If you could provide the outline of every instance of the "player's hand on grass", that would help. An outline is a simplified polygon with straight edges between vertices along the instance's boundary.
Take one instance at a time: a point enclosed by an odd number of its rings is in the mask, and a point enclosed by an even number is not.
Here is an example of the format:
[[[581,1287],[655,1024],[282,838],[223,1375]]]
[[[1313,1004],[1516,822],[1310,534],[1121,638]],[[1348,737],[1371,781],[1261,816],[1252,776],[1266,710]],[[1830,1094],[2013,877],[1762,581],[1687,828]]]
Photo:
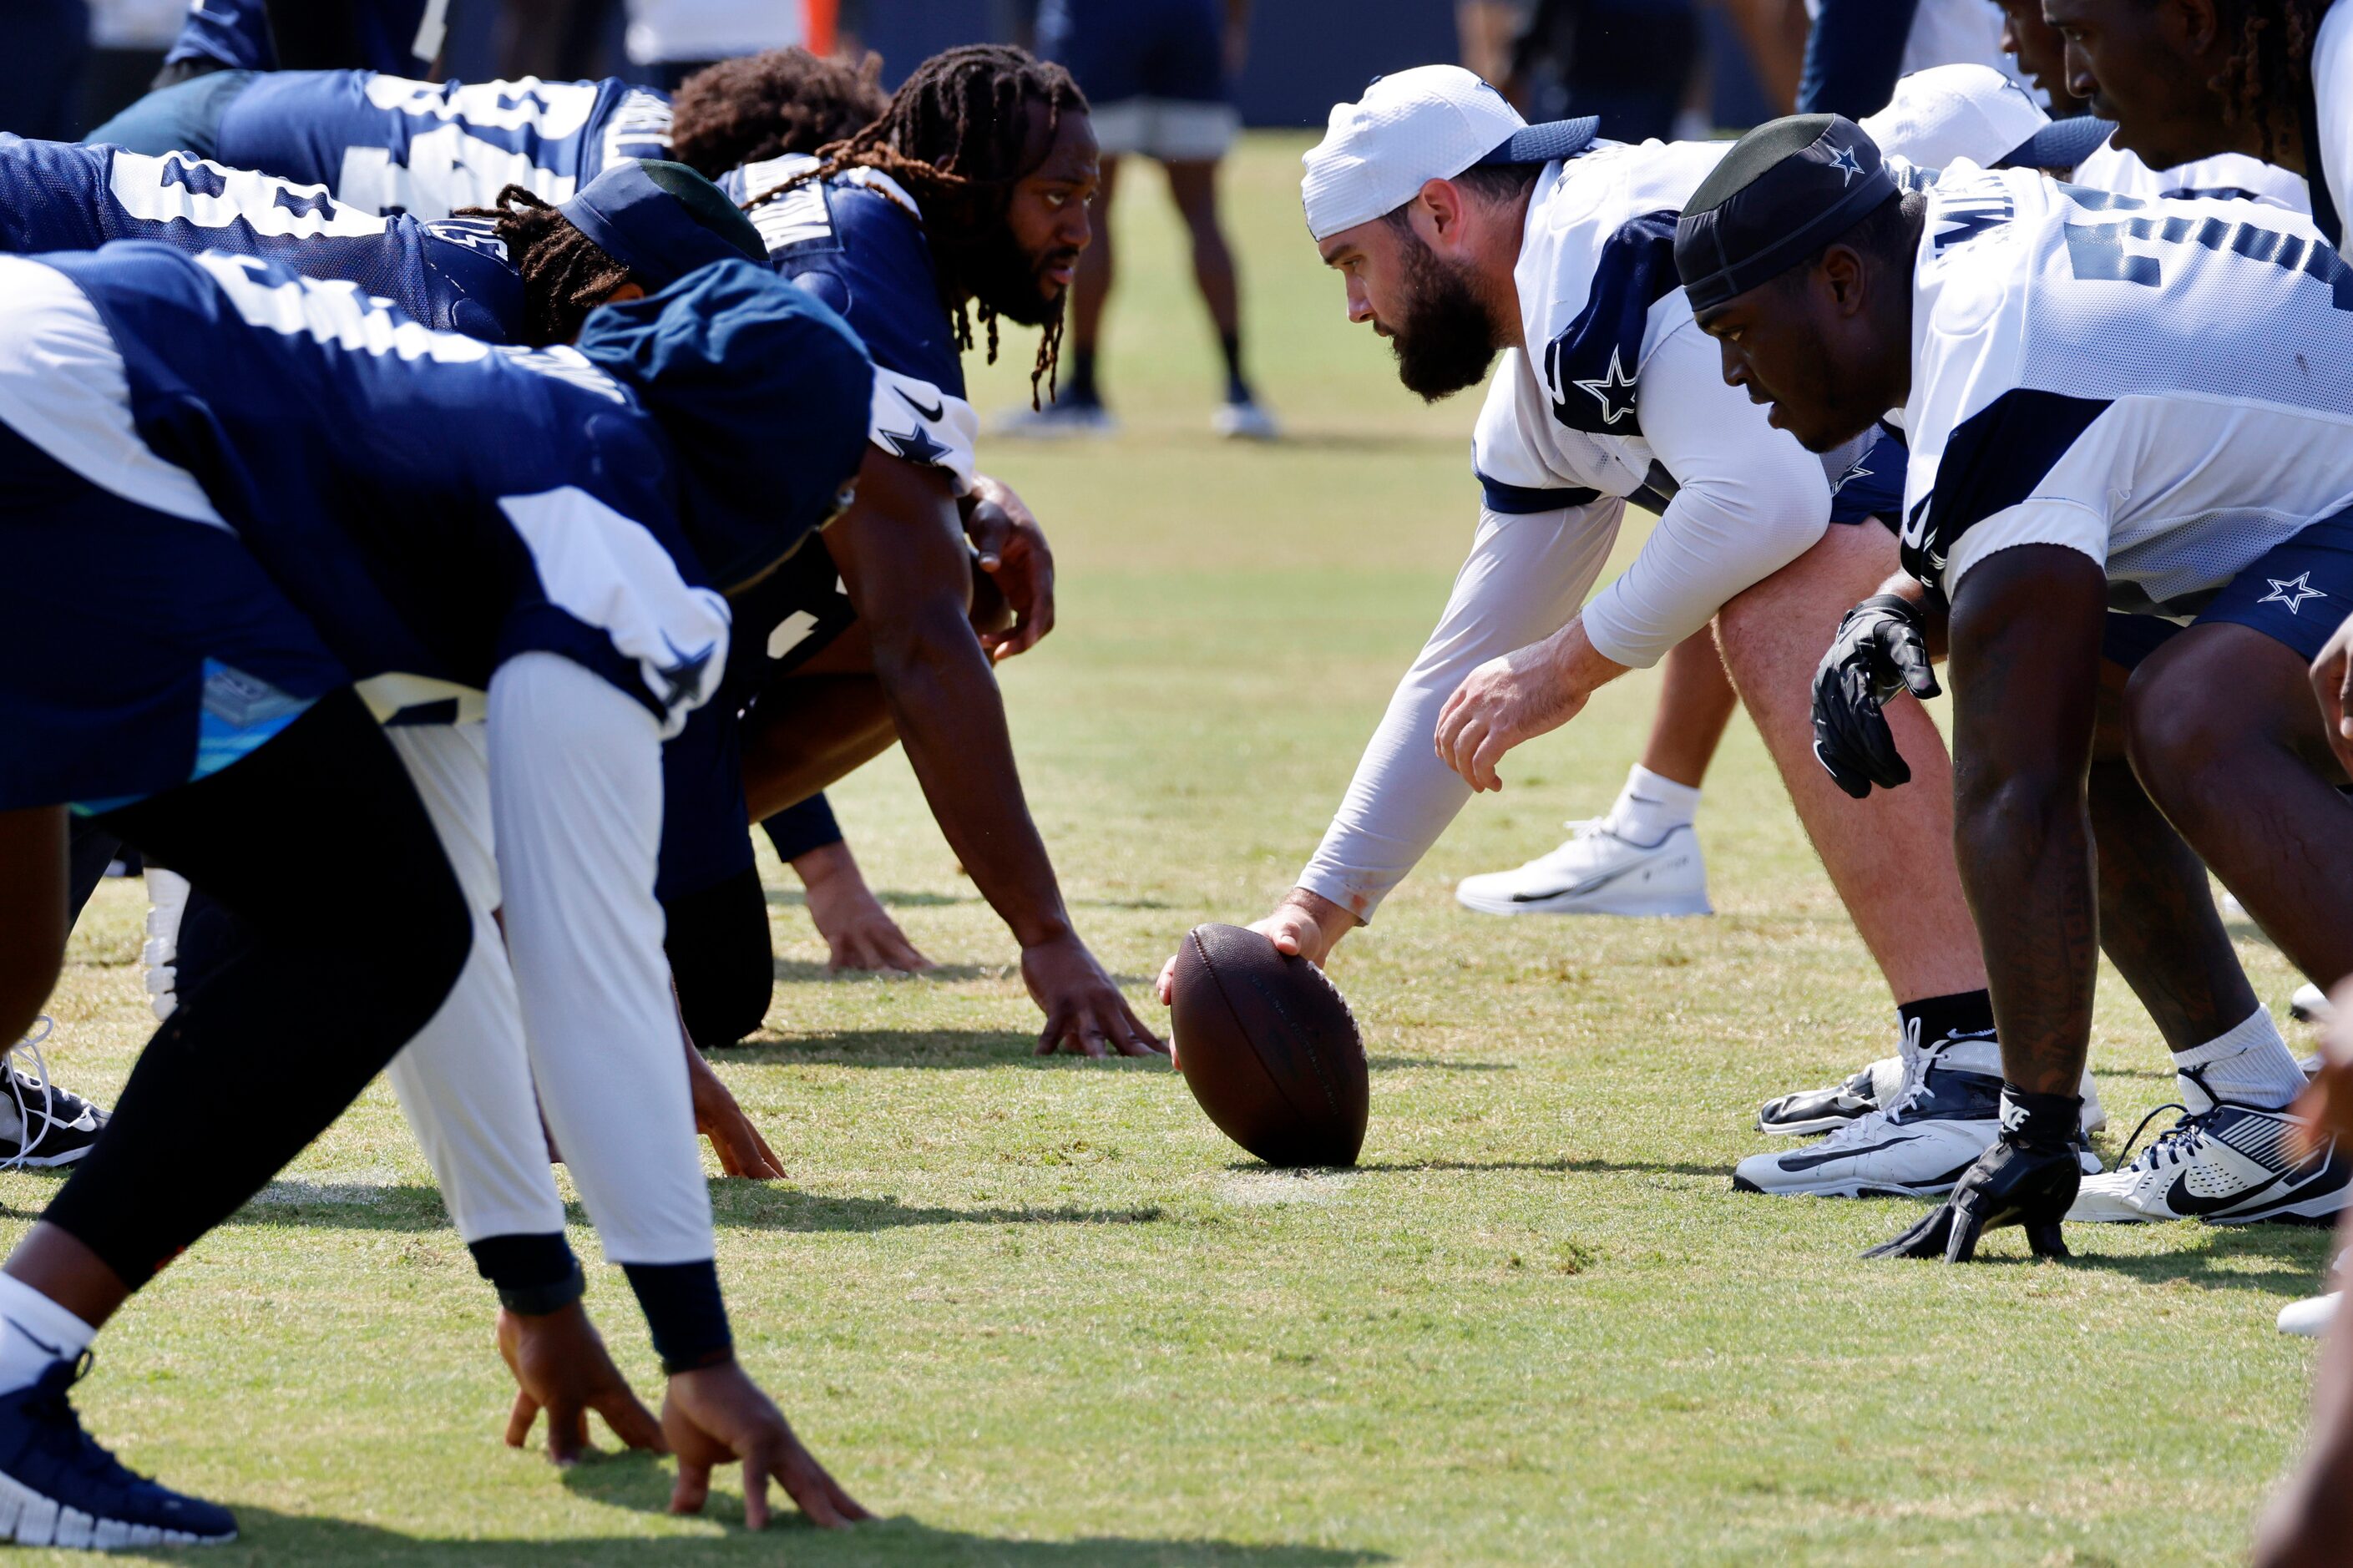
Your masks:
[[[504,1436],[509,1447],[523,1447],[542,1410],[548,1415],[548,1457],[560,1467],[576,1462],[588,1448],[586,1413],[595,1409],[622,1442],[632,1448],[666,1452],[662,1428],[617,1370],[581,1303],[575,1301],[552,1313],[522,1315],[501,1308],[497,1321],[496,1342],[519,1387]]]
[[[1813,689],[1812,721],[1816,757],[1843,792],[1855,799],[1866,798],[1873,785],[1892,789],[1910,782],[1910,769],[1900,754],[1883,714],[1883,705],[1907,689],[1922,700],[1939,694],[1918,605],[1902,595],[1884,593],[1863,601],[1846,615],[1818,668]]]
[[[2353,616],[2349,616],[2336,629],[2311,668],[2311,679],[2332,749],[2348,773],[2353,773],[2353,729],[2348,729],[2348,710],[2353,709]]]
[[[993,663],[1013,658],[1037,645],[1052,628],[1055,620],[1054,570],[1051,550],[1038,520],[1014,490],[985,474],[975,480],[974,504],[964,511],[965,531],[976,552],[979,566],[999,591],[1016,618],[1009,629],[982,633],[982,642]]]
[[[2082,1173],[2073,1142],[2065,1139],[2015,1142],[2007,1131],[1964,1174],[1947,1199],[1900,1237],[1868,1250],[1864,1257],[1940,1259],[1949,1263],[1968,1263],[1983,1233],[2014,1225],[2024,1226],[2030,1248],[2036,1257],[2068,1257],[2061,1223],[2078,1193]]]
[[[729,1177],[770,1180],[783,1179],[786,1174],[778,1159],[727,1088],[691,1044],[687,1047],[691,1101],[697,1131],[710,1140],[721,1163],[723,1174]]]
[[[1596,653],[1585,637],[1581,621],[1573,621],[1560,634],[1481,665],[1467,676],[1445,702],[1436,727],[1435,741],[1438,757],[1479,792],[1503,788],[1496,766],[1509,751],[1526,741],[1562,726],[1580,712],[1596,687],[1626,668]]]
[[[818,847],[794,859],[791,865],[803,882],[810,918],[828,948],[829,971],[888,971],[919,974],[936,966],[916,948],[887,913],[866,883],[846,842]]]
[[[838,1529],[871,1517],[803,1447],[773,1401],[733,1361],[722,1365],[675,1373],[669,1379],[659,1430],[678,1457],[678,1476],[670,1504],[671,1513],[699,1514],[708,1498],[712,1468],[739,1461],[744,1464],[744,1523],[750,1531],[765,1529],[769,1514],[767,1482],[775,1479],[814,1525]]]
[[[1024,947],[1021,959],[1022,975],[1031,995],[1047,1017],[1036,1053],[1042,1056],[1067,1049],[1097,1058],[1114,1053],[1131,1057],[1165,1056],[1167,1048],[1138,1018],[1116,985],[1074,933]]]

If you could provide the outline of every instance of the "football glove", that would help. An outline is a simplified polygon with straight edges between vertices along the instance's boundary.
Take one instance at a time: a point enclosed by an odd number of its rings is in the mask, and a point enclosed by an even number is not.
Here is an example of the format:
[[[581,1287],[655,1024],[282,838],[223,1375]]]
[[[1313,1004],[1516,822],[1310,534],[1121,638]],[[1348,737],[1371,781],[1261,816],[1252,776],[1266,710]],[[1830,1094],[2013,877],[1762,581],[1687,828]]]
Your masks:
[[[1866,797],[1873,784],[1890,789],[1910,782],[1910,769],[1897,750],[1883,712],[1883,704],[1906,689],[1923,699],[1939,694],[1916,603],[1897,595],[1879,595],[1864,601],[1847,613],[1817,670],[1813,689],[1812,720],[1815,755],[1844,793],[1858,800]]]
[[[2027,1094],[2005,1086],[2001,1135],[1962,1176],[1947,1201],[1902,1235],[1864,1253],[1865,1258],[1940,1258],[1948,1263],[1968,1262],[1983,1233],[2014,1225],[2023,1226],[2031,1251],[2037,1257],[2069,1257],[2061,1223],[2076,1198],[2082,1175],[2073,1137],[2082,1101],[2074,1096]]]

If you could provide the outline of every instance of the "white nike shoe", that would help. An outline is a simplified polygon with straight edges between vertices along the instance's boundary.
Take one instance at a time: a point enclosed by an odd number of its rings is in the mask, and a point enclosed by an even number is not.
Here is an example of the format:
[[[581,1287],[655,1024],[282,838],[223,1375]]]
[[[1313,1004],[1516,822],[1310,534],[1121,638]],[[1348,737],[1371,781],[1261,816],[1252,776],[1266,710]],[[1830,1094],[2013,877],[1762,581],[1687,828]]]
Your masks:
[[[1751,1155],[1737,1163],[1733,1184],[1736,1190],[1780,1195],[1867,1196],[1934,1196],[1947,1193],[2000,1134],[2002,1083],[2000,1076],[1941,1065],[1947,1041],[1923,1048],[1907,1088],[1888,1108],[1871,1111],[1832,1131],[1819,1143],[1790,1152]],[[2087,1171],[2098,1171],[2097,1158],[2085,1152],[2080,1155]]]
[[[2279,1332],[2303,1337],[2323,1338],[2331,1326],[2339,1308],[2342,1291],[2333,1291],[2323,1295],[2290,1303],[2280,1310],[2276,1321]]]
[[[1513,870],[1469,876],[1458,882],[1454,895],[1464,907],[1490,914],[1598,914],[1629,916],[1672,916],[1713,914],[1706,889],[1704,865],[1694,830],[1687,825],[1672,829],[1656,844],[1643,845],[1618,835],[1601,819],[1568,823],[1573,837],[1554,850]]]
[[[2298,1122],[2286,1112],[2221,1101],[2203,1095],[2210,1109],[2183,1114],[2177,1124],[2115,1173],[2085,1180],[2066,1217],[2070,1222],[2137,1223],[2197,1218],[2218,1224],[2322,1220],[2341,1211],[2353,1196],[2353,1166],[2332,1141],[2310,1158],[2298,1160],[2290,1148]]]
[[[1273,416],[1253,400],[1223,403],[1212,417],[1213,433],[1224,439],[1271,442],[1280,439],[1280,427]]]
[[[1861,1068],[1841,1083],[1817,1089],[1791,1092],[1765,1102],[1758,1113],[1757,1131],[1773,1135],[1807,1135],[1831,1131],[1893,1102],[1905,1080],[1905,1063],[1901,1056],[1879,1059]],[[2089,1068],[2083,1076],[2081,1123],[2086,1137],[2103,1130],[2108,1122]]]
[[[1119,427],[1118,421],[1100,402],[1052,403],[1040,409],[1019,408],[1005,415],[995,423],[992,433],[1002,437],[1024,439],[1061,439],[1114,435]]]

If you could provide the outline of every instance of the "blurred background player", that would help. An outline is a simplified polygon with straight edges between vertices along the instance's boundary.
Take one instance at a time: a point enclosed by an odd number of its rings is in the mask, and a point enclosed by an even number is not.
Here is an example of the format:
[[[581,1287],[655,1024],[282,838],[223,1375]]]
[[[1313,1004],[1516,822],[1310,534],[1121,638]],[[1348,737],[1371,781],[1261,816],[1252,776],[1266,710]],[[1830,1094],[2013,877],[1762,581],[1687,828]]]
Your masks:
[[[1575,115],[1600,115],[1612,139],[1626,142],[1704,138],[1713,128],[1703,111],[1694,121],[1682,119],[1695,85],[1705,90],[1701,21],[1690,0],[1539,0],[1512,44],[1503,91],[1526,118],[1542,122]]]
[[[1188,232],[1194,278],[1217,333],[1226,376],[1224,401],[1213,417],[1215,433],[1229,438],[1273,440],[1279,427],[1259,402],[1244,370],[1237,268],[1219,219],[1216,184],[1219,163],[1240,130],[1240,116],[1229,100],[1229,83],[1245,63],[1250,0],[1042,0],[1037,27],[1039,55],[1068,68],[1089,99],[1102,151],[1097,227],[1093,244],[1082,255],[1072,293],[1069,361],[1064,380],[1049,407],[1015,414],[999,426],[1002,434],[1034,437],[1108,432],[1116,427],[1102,393],[1098,369],[1104,310],[1114,277],[1109,216],[1123,156],[1133,153],[1162,163],[1173,199]]]
[[[1900,77],[1935,66],[1970,63],[1986,65],[2019,79],[2004,37],[2004,16],[1995,0],[1805,0],[1812,20],[1798,100],[1800,112],[1840,112],[1858,121],[1885,106]]]

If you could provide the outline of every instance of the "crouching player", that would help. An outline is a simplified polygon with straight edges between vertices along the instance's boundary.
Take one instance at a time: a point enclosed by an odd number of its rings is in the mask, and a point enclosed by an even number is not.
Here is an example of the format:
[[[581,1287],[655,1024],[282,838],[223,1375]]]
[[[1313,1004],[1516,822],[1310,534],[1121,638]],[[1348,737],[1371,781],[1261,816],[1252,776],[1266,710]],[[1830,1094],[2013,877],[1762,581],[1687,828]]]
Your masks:
[[[53,647],[76,625],[94,656],[15,671],[0,686],[12,739],[0,777],[13,921],[37,942],[8,943],[5,1027],[20,1026],[56,975],[64,799],[171,860],[247,923],[250,940],[184,999],[133,1072],[111,1126],[0,1275],[0,1487],[16,1539],[119,1545],[227,1536],[228,1514],[133,1478],[82,1435],[66,1396],[95,1331],[167,1261],[247,1199],[412,1038],[440,1120],[423,1139],[463,1232],[511,1311],[526,1391],[562,1409],[594,1401],[638,1442],[657,1442],[588,1327],[537,1120],[543,1106],[612,1258],[629,1274],[670,1377],[660,1436],[681,1453],[680,1506],[699,1506],[712,1462],[744,1457],[754,1523],[776,1474],[820,1523],[860,1517],[733,1359],[651,893],[662,804],[659,744],[713,689],[729,630],[721,588],[754,582],[835,509],[861,438],[871,369],[841,324],[746,261],[712,265],[654,298],[610,307],[575,352],[512,353],[427,331],[343,284],[313,282],[251,259],[129,244],[79,256],[0,259],[0,437],[10,445],[8,615]],[[488,691],[486,815],[495,820],[496,871],[434,823],[400,771],[466,788],[468,749],[454,728],[420,730],[396,752],[346,687],[394,673]],[[290,846],[358,819],[380,889],[360,930],[320,931]],[[256,1071],[273,1084],[278,1112],[266,1133],[218,1146],[236,1085]],[[486,880],[506,910],[505,942],[485,916]],[[330,1048],[314,1026],[327,1014],[349,1020]]]
[[[1967,1260],[1983,1229],[2021,1223],[2036,1252],[2063,1252],[2062,1218],[2320,1216],[2343,1206],[2348,1167],[2327,1145],[2306,1156],[2287,1110],[2304,1079],[2274,1033],[2177,1056],[2193,1115],[2160,1149],[2113,1176],[2084,1182],[2071,1152],[2100,935],[2085,799],[2104,630],[2111,607],[2163,618],[2170,634],[2136,668],[2125,694],[2125,741],[2137,779],[2166,819],[2307,973],[2329,983],[2353,970],[2353,816],[2305,676],[2336,619],[2318,606],[2353,597],[2353,526],[2338,514],[2353,487],[2347,369],[2353,364],[2353,274],[2302,216],[2247,203],[2137,201],[1957,164],[1926,195],[1900,194],[1868,137],[1849,121],[1818,115],[1778,121],[1746,137],[1685,206],[1676,257],[1700,324],[1721,343],[1725,375],[1813,449],[1830,449],[1898,408],[1911,446],[1901,573],[1846,618],[1817,694],[1824,763],[1862,784],[1903,782],[1879,703],[1902,689],[1932,689],[1926,650],[1948,640],[1957,691],[1957,847],[1991,977],[2004,1075],[2002,1135],[1941,1207],[1882,1252]],[[2191,960],[2205,932],[2183,930],[2178,949]]]
[[[1819,649],[1810,635],[1895,565],[1895,538],[1869,518],[1892,517],[1904,456],[1894,440],[1860,441],[1830,461],[1809,453],[1723,386],[1715,352],[1693,324],[1672,269],[1672,215],[1725,153],[1722,144],[1588,145],[1592,124],[1530,127],[1466,70],[1431,66],[1392,75],[1334,112],[1325,141],[1306,156],[1305,212],[1324,258],[1345,279],[1350,316],[1390,338],[1405,385],[1430,399],[1476,384],[1503,354],[1473,443],[1484,499],[1478,533],[1441,622],[1399,688],[1335,820],[1296,887],[1258,927],[1282,949],[1321,961],[1410,869],[1474,790],[1500,787],[1493,764],[1507,745],[1569,721],[1600,683],[1655,660],[1715,621],[1728,665],[1836,886],[1895,994],[1912,1093],[1799,1158],[1761,1154],[1739,1166],[1738,1185],[1771,1194],[1941,1194],[1992,1140],[1999,1123],[2000,1060],[1976,943],[1949,853],[1950,820],[1942,800],[1892,812],[1845,797],[1812,762],[1808,690]],[[1631,568],[1587,603],[1631,496],[1659,510],[1662,519]],[[1917,709],[1897,716],[1922,772],[1942,784],[1943,754],[1932,723]],[[2012,121],[1985,155],[2006,153],[2017,138]],[[1629,908],[1644,894],[1639,869],[1628,879]]]

